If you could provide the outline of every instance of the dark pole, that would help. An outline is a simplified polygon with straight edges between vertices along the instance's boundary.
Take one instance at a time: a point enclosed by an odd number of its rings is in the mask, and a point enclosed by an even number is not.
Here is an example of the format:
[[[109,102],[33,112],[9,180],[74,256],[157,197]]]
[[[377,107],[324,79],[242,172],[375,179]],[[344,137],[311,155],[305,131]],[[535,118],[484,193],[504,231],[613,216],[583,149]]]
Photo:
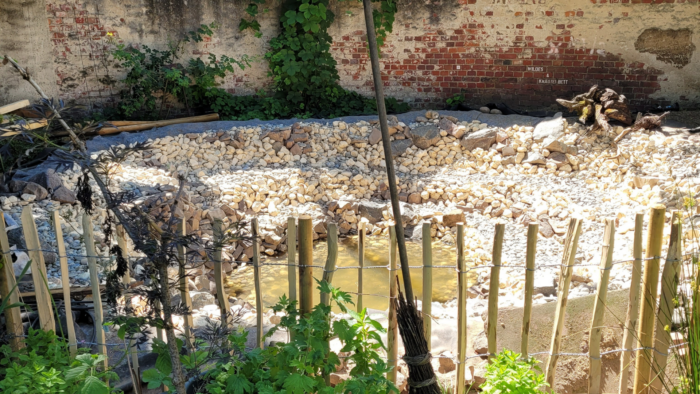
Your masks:
[[[411,307],[415,307],[405,242],[404,234],[404,230],[401,217],[395,173],[390,141],[381,75],[375,29],[373,17],[371,0],[363,0],[364,10],[370,54],[379,119],[382,138],[382,143],[385,157],[389,188],[391,198],[393,215],[396,223],[395,227],[402,273],[407,301]]]

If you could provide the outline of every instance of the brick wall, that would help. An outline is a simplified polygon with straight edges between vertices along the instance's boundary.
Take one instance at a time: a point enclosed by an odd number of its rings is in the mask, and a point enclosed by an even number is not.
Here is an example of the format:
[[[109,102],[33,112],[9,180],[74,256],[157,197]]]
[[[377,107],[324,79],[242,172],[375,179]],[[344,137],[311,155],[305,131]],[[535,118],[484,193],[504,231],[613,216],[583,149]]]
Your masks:
[[[492,102],[504,102],[516,108],[540,108],[554,106],[554,98],[573,96],[595,83],[613,88],[625,94],[637,108],[679,101],[683,107],[697,107],[700,103],[700,60],[696,48],[700,43],[700,4],[695,0],[400,0],[394,29],[382,50],[383,79],[386,93],[420,107],[438,107],[451,95],[461,92],[473,106]],[[243,5],[215,0],[174,0],[165,5],[144,0],[52,0],[45,2],[45,16],[32,15],[24,31],[15,31],[15,35],[31,34],[39,27],[49,35],[35,51],[52,60],[52,66],[37,70],[47,80],[54,80],[56,85],[49,88],[65,99],[74,99],[96,107],[113,105],[120,89],[118,81],[124,74],[107,54],[116,44],[142,44],[159,47],[201,24],[216,20],[223,25],[213,39],[187,48],[187,56],[215,54],[264,56],[269,38],[277,34],[279,3],[267,4],[273,11],[260,18],[264,35],[260,40],[248,32],[236,31]],[[334,38],[332,52],[337,61],[342,86],[366,94],[372,94],[372,85],[361,4],[344,2],[332,5],[337,19],[329,31]],[[269,86],[266,63],[261,61],[221,82],[233,94],[247,94]],[[0,102],[12,99],[12,91],[0,91]],[[0,46],[13,39],[13,34],[2,34]],[[0,77],[15,78],[5,69],[0,69]],[[10,55],[22,60],[23,52]]]

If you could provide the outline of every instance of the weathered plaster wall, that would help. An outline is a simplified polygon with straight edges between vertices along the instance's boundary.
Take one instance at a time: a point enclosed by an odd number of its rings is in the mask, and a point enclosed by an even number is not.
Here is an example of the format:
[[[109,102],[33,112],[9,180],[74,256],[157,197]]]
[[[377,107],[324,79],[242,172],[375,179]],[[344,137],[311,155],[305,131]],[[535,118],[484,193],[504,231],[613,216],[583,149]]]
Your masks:
[[[552,106],[555,97],[572,95],[596,83],[619,89],[638,107],[678,101],[683,107],[700,106],[700,4],[694,0],[400,0],[394,30],[383,50],[384,78],[387,94],[410,102],[418,107],[439,103],[452,94],[461,92],[475,105],[497,100],[522,108]],[[218,21],[222,26],[211,41],[188,47],[185,56],[202,55],[209,53],[263,57],[269,38],[277,34],[279,2],[269,2],[270,12],[259,17],[264,37],[257,39],[249,32],[238,32],[238,23],[248,2],[241,0],[88,0],[81,2],[70,0],[1,0],[0,5],[0,50],[29,66],[48,93],[94,105],[111,105],[118,94],[121,72],[107,54],[116,43],[141,44],[161,48],[203,23]],[[337,61],[343,87],[371,95],[371,75],[364,40],[364,24],[361,2],[332,2],[337,19],[329,31],[335,40],[332,51]],[[222,82],[234,94],[246,94],[269,86],[266,62],[261,61]],[[7,66],[0,68],[0,102],[35,96]]]

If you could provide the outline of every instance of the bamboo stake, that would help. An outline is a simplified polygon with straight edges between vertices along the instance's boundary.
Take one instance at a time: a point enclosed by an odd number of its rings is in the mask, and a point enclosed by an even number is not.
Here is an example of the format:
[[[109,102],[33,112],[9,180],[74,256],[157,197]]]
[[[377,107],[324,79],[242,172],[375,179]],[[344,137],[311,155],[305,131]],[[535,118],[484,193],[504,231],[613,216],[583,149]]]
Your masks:
[[[560,276],[557,305],[554,320],[552,338],[550,348],[550,354],[546,369],[546,379],[552,392],[554,389],[554,382],[556,366],[558,359],[558,354],[561,346],[562,332],[564,325],[565,315],[574,263],[578,245],[578,240],[580,235],[582,219],[570,219],[569,226],[564,245],[564,251],[562,261],[563,266],[560,272]]]
[[[183,316],[183,321],[184,335],[190,343],[190,345],[193,349],[195,339],[193,331],[194,324],[192,314],[192,304],[187,274],[185,269],[186,259],[186,251],[184,245],[180,244],[177,245],[179,264],[179,280],[181,299],[184,305],[190,313]],[[186,222],[183,220],[178,223],[177,230],[180,236],[184,237],[187,235],[186,230]],[[121,250],[126,251],[126,248]]]
[[[643,227],[644,213],[638,213],[635,218],[635,227],[633,247],[633,256],[634,260],[630,285],[630,289],[628,306],[623,337],[623,349],[630,349],[638,347],[637,344],[636,331],[639,314],[640,292],[642,271],[643,237]],[[629,383],[629,368],[631,357],[631,352],[622,352],[620,366],[619,389],[619,394],[627,394]]]
[[[336,268],[338,253],[338,231],[337,224],[329,222],[327,230],[327,240],[328,254],[322,278],[322,280],[330,284],[331,284],[334,272]],[[320,297],[321,303],[327,306],[330,305],[330,294],[321,292]]]
[[[47,273],[41,246],[35,222],[32,213],[32,205],[28,204],[23,209],[21,215],[22,226],[29,257],[32,261],[32,266],[31,266],[33,282],[36,294],[37,309],[39,316],[41,329],[48,331],[55,331],[55,324],[52,297],[48,288]]]
[[[363,273],[364,269],[365,249],[365,241],[366,237],[365,230],[365,221],[360,221],[358,228],[358,264],[359,266],[358,270],[357,309],[358,314],[364,309],[363,300]]]
[[[613,219],[606,219],[606,224],[601,254],[600,271],[601,275],[597,290],[590,330],[589,347],[590,368],[589,389],[589,394],[601,394],[601,374],[602,362],[600,352],[600,344],[602,335],[604,314],[607,304],[608,283],[612,266],[615,232],[615,225]]]
[[[67,332],[68,336],[69,348],[71,356],[75,357],[77,353],[77,342],[72,311],[71,294],[69,278],[70,278],[66,252],[61,225],[61,220],[58,210],[52,212],[52,219],[54,230],[56,236],[57,248],[60,265],[64,303],[66,319]]]
[[[497,352],[497,337],[498,315],[498,305],[500,286],[500,272],[502,256],[502,251],[503,239],[505,231],[505,223],[497,223],[495,229],[494,240],[492,254],[492,264],[489,288],[488,309],[488,318],[487,327],[488,343],[489,363],[491,363]]]
[[[391,371],[387,373],[387,379],[393,383],[397,383],[398,347],[398,333],[397,312],[393,301],[397,298],[398,294],[397,267],[397,235],[395,226],[390,226],[390,249],[389,302],[388,317],[387,340],[387,349],[388,366],[393,367]]]
[[[433,284],[432,279],[432,243],[430,227],[430,223],[424,222],[422,225],[422,237],[423,275],[423,295],[422,306],[423,324],[428,350],[431,350],[432,320],[432,288]]]
[[[136,394],[141,394],[141,384],[142,386],[139,361],[137,349],[134,345],[135,339],[129,339],[128,346],[129,352],[131,359],[130,371],[133,383],[136,390]],[[122,257],[127,261],[128,267],[122,279],[123,283],[128,289],[131,283],[130,269],[131,267],[128,254],[128,245],[126,237],[126,233],[122,225],[118,225],[116,231],[118,245],[121,249]],[[124,296],[124,303],[131,303],[131,300]]]
[[[218,244],[214,251],[214,270],[215,284],[217,292],[217,299],[219,303],[222,323],[229,320],[230,308],[228,297],[225,290],[224,275],[222,265],[222,247]],[[223,239],[222,220],[215,220],[213,224],[213,231],[214,239],[217,240]]]
[[[290,302],[297,301],[297,282],[296,259],[297,240],[296,221],[295,217],[289,217],[288,220],[287,234],[288,258],[288,276],[289,298]]]
[[[15,305],[19,304],[19,290],[16,286],[16,280],[12,263],[10,247],[6,231],[6,226],[4,218],[4,212],[0,210],[0,250],[3,254],[0,257],[0,262],[3,266],[0,270],[0,295],[3,300],[7,300],[7,305]],[[16,306],[10,308],[6,307],[5,312],[6,329],[10,336],[9,340],[12,351],[18,351],[26,346],[22,338],[24,334],[20,308]]]
[[[682,220],[679,212],[674,212],[671,221],[671,231],[667,255],[661,281],[660,304],[657,316],[654,346],[655,350],[651,371],[652,375],[651,386],[651,392],[655,394],[661,394],[664,388],[663,380],[667,379],[666,370],[669,349],[671,341],[670,328],[675,307],[674,303],[677,293],[680,261],[682,257]]]
[[[457,354],[458,360],[456,376],[456,383],[455,394],[464,394],[465,390],[465,370],[467,331],[466,302],[467,302],[466,293],[467,286],[466,279],[466,270],[464,258],[464,223],[457,223],[457,254],[458,288],[457,301],[458,299],[458,312],[457,316],[458,332],[457,330],[458,341]]]
[[[103,363],[104,370],[108,369],[107,352],[105,338],[105,332],[103,326],[103,313],[100,289],[100,281],[97,268],[97,255],[94,243],[93,224],[91,216],[84,212],[82,219],[83,233],[83,241],[86,249],[92,292],[94,311],[95,328],[98,353],[105,356],[105,360]]]
[[[257,218],[252,218],[251,223],[251,233],[253,237],[253,257],[254,279],[256,303],[256,325],[257,329],[256,334],[256,346],[262,350],[264,347],[264,342],[263,333],[264,329],[263,324],[263,300],[261,286],[261,269],[259,253],[260,232]]]
[[[523,322],[521,332],[521,355],[526,358],[529,353],[529,337],[531,317],[532,307],[532,300],[534,289],[535,260],[536,256],[536,250],[539,227],[539,223],[530,223],[528,227],[526,257],[526,274],[524,292],[524,305]]]
[[[299,305],[301,317],[311,312],[313,308],[313,226],[311,216],[304,215],[299,217],[298,223],[299,241]]]
[[[136,124],[118,126],[114,127],[104,127],[91,134],[103,135],[118,134],[116,133],[148,130],[153,128],[186,123],[194,123],[216,121],[220,119],[219,115],[215,113],[216,114],[210,114],[198,116],[183,118],[150,122],[144,122]],[[54,136],[63,136],[68,135],[68,132],[55,132]],[[118,121],[115,123],[122,123],[125,121]]]
[[[646,253],[645,257],[649,260],[645,263],[642,291],[643,300],[641,306],[638,331],[639,347],[644,349],[638,350],[636,354],[636,364],[633,394],[647,394],[651,376],[651,364],[653,340],[654,319],[658,290],[659,268],[663,237],[663,231],[665,216],[665,205],[659,204],[650,208],[650,218],[648,230]]]

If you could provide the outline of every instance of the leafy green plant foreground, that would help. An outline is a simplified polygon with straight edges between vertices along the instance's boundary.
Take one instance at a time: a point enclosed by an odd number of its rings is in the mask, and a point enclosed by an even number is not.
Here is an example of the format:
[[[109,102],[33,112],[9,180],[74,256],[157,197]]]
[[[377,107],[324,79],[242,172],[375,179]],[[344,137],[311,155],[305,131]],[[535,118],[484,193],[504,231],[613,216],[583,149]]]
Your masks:
[[[491,363],[486,366],[486,372],[485,376],[486,382],[482,387],[483,394],[545,394],[544,388],[548,387],[545,378],[537,364],[537,360],[533,358],[525,360],[521,359],[521,355],[509,350],[504,350],[496,356]]]

